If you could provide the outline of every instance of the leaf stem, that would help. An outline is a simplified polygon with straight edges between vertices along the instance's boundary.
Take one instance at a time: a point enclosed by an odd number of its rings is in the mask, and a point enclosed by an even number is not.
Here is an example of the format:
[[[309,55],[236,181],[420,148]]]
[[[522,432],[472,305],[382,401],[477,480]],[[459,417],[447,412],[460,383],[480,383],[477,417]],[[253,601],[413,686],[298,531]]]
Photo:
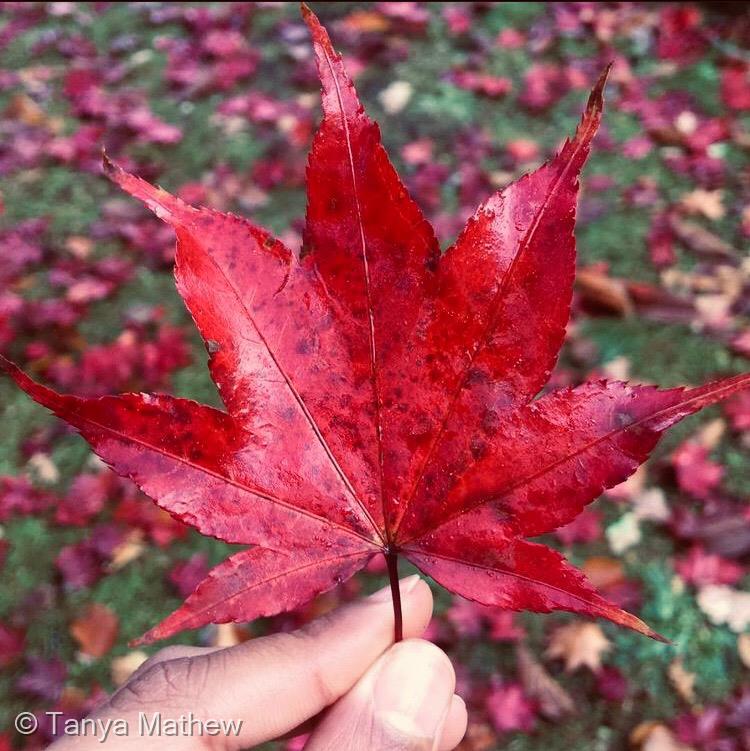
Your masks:
[[[398,553],[388,548],[384,554],[386,559],[394,611],[394,638],[395,642],[399,642],[403,640],[403,622],[401,600],[398,573]]]

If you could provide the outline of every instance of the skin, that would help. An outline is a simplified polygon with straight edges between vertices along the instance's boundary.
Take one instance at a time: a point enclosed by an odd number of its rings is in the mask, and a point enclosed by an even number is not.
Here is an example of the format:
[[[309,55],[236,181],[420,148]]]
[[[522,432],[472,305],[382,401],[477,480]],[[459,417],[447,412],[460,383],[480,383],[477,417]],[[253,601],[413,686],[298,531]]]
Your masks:
[[[464,702],[454,693],[455,675],[447,656],[433,644],[419,638],[430,620],[433,604],[430,588],[415,575],[400,581],[405,641],[393,645],[393,611],[388,588],[358,602],[340,608],[291,633],[276,634],[228,648],[167,647],[148,659],[91,718],[102,721],[126,719],[129,729],[128,737],[110,735],[104,744],[111,751],[135,749],[237,751],[268,741],[310,732],[304,751],[448,751],[456,747],[465,733],[467,717]],[[157,737],[139,736],[139,713],[160,713],[163,720],[190,713],[198,719],[243,720],[240,735]],[[53,744],[52,751],[86,751],[103,748],[99,740],[91,735],[84,737],[64,736]]]

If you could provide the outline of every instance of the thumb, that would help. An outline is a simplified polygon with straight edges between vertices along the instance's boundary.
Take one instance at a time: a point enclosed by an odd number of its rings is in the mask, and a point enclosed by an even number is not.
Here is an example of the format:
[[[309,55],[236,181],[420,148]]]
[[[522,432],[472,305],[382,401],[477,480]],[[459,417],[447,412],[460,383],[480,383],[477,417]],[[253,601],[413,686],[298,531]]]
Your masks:
[[[448,658],[440,649],[427,641],[411,639],[395,645],[379,658],[349,692],[327,713],[306,744],[305,751],[338,751],[343,748],[353,751],[430,751],[452,748],[459,742],[465,729],[466,718],[464,704],[454,696],[455,674]]]
[[[243,728],[243,747],[266,741],[288,732],[319,713],[346,693],[392,643],[394,631],[393,610],[390,586],[365,599],[340,608],[312,622],[296,632],[276,634],[207,655],[206,679],[202,685],[201,696],[212,716],[246,717],[247,728]],[[432,595],[426,583],[416,575],[400,581],[404,632],[409,636],[421,635],[429,621],[432,611]]]

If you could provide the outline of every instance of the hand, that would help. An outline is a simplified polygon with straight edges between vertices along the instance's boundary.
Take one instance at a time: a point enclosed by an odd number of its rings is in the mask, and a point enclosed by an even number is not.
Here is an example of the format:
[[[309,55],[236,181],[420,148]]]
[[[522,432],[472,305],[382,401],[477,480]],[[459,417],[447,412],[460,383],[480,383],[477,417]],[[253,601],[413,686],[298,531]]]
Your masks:
[[[455,676],[447,656],[430,642],[419,639],[432,615],[432,597],[428,586],[415,575],[400,581],[405,641],[393,646],[393,614],[389,588],[354,604],[346,605],[294,632],[254,639],[232,648],[168,647],[153,655],[92,717],[102,729],[110,719],[111,731],[104,745],[110,751],[148,748],[179,751],[206,748],[216,751],[237,751],[274,739],[311,731],[304,751],[448,751],[459,743],[467,727],[464,701],[454,694]],[[206,720],[241,720],[240,732],[200,737],[196,732],[171,737],[143,735],[143,718],[150,724],[157,712],[165,729],[170,721],[188,715],[207,728]],[[85,751],[102,748],[100,731],[97,738],[64,736],[53,745],[53,751]],[[127,724],[128,736],[115,735],[116,719]]]

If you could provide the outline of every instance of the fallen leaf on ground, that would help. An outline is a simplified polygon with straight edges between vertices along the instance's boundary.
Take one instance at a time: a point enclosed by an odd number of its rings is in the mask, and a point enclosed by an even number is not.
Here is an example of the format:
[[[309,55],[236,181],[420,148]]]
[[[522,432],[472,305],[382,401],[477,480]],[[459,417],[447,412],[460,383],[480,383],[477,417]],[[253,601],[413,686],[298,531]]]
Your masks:
[[[567,715],[575,714],[575,706],[571,696],[545,669],[533,656],[525,646],[519,645],[517,649],[517,660],[519,676],[526,695],[537,702],[540,713],[549,720],[557,720]]]
[[[746,668],[750,668],[750,633],[743,633],[738,636],[737,649],[741,662]]]
[[[726,212],[723,202],[723,192],[720,190],[712,190],[696,189],[682,196],[680,200],[680,205],[688,214],[699,214],[710,220],[717,220],[723,218]]]
[[[611,644],[598,624],[581,622],[568,624],[558,627],[551,635],[545,656],[551,659],[564,659],[566,672],[572,672],[584,666],[594,672],[598,671],[601,666],[602,657],[611,649]]]
[[[593,307],[611,313],[623,316],[631,316],[635,310],[626,285],[623,280],[611,277],[604,271],[595,267],[579,269],[576,279],[576,284],[585,301]]]
[[[621,554],[641,541],[642,536],[638,519],[634,512],[626,512],[616,521],[609,525],[606,529],[605,533],[611,549],[615,554]]]
[[[668,727],[658,722],[651,721],[639,724],[630,734],[630,742],[633,748],[639,749],[639,751],[695,751],[697,750],[680,742]]]
[[[697,601],[700,608],[714,625],[727,625],[732,631],[739,633],[747,629],[750,624],[750,592],[740,591],[726,585],[708,585],[700,589],[697,596]]]
[[[126,682],[135,671],[139,667],[148,659],[149,655],[141,650],[134,650],[124,655],[112,659],[110,672],[112,680],[115,686],[119,686]]]
[[[98,603],[93,603],[86,608],[81,616],[75,619],[70,626],[70,633],[77,643],[81,653],[91,658],[99,658],[108,653],[116,641],[119,629],[119,620],[116,614],[105,605]]]
[[[582,569],[594,586],[598,589],[605,589],[623,581],[625,577],[624,567],[620,560],[603,556],[593,556],[586,559],[582,567]]]
[[[632,506],[633,512],[637,520],[644,520],[662,522],[667,521],[671,515],[664,491],[658,487],[651,487],[643,490],[632,498]]]
[[[737,257],[737,250],[717,235],[703,227],[696,222],[673,215],[670,219],[670,226],[676,236],[684,246],[696,254],[712,258],[731,259]]]
[[[689,703],[693,703],[695,699],[695,692],[694,688],[696,680],[696,675],[686,670],[682,660],[679,658],[670,663],[668,670],[668,674],[670,681],[682,699]]]
[[[522,684],[514,682],[496,682],[486,699],[486,709],[496,731],[500,733],[515,731],[529,731],[533,729],[536,723],[535,705],[525,693]]]

